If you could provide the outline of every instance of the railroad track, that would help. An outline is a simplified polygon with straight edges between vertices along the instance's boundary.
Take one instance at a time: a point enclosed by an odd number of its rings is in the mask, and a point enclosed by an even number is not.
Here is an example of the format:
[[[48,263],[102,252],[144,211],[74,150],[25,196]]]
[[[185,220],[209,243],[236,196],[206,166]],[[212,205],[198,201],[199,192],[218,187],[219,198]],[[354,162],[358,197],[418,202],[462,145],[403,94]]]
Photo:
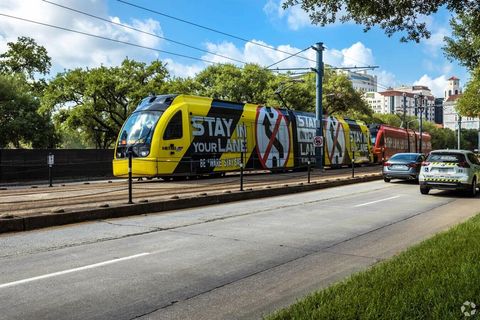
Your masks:
[[[60,208],[64,210],[110,204],[125,203],[128,198],[128,181],[121,181],[112,183],[100,183],[58,186],[53,188],[46,187],[31,189],[24,188],[15,190],[8,190],[0,191],[0,215],[5,214],[16,216],[34,214],[50,213]],[[239,190],[239,174],[232,174],[222,178],[203,179],[168,182],[157,180],[151,180],[135,181],[133,185],[133,195],[135,201],[144,201],[170,198],[174,196],[185,196],[195,194]],[[245,174],[244,179],[244,189],[263,188],[275,185],[307,183],[307,172],[290,172],[282,173]],[[323,172],[315,171],[311,174],[311,181],[350,176],[352,170],[348,168],[342,168]],[[355,169],[357,174],[379,173],[379,166],[368,166]]]

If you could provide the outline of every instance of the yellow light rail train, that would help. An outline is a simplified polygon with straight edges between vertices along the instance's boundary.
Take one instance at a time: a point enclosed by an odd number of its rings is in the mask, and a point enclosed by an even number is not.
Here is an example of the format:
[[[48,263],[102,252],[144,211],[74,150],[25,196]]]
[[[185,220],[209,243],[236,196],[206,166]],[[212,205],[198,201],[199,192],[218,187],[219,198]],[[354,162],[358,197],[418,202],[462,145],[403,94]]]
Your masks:
[[[127,120],[121,129],[116,145],[113,166],[114,176],[124,177],[128,175],[128,150],[133,151],[132,173],[133,177],[161,177],[165,179],[177,177],[208,175],[220,175],[226,172],[239,170],[243,162],[245,170],[288,170],[305,167],[308,161],[315,163],[314,139],[316,132],[316,120],[314,114],[253,104],[236,103],[189,95],[159,95],[145,98]],[[329,166],[339,166],[352,164],[352,146],[355,150],[355,163],[368,163],[372,161],[370,132],[365,124],[359,121],[333,117],[324,117],[324,165]]]

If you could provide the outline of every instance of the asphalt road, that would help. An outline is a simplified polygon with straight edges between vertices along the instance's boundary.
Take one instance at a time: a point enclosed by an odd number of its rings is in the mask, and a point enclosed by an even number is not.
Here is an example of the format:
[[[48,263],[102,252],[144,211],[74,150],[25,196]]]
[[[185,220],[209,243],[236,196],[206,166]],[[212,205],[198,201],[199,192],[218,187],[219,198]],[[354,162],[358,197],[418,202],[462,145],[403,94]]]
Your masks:
[[[460,222],[480,211],[479,200],[441,191],[433,191],[427,196],[420,195],[417,185],[406,183],[386,183],[377,181],[306,193],[156,214],[80,224],[0,236],[0,319],[247,319],[258,318],[290,303],[308,293],[391,256],[434,233]]]

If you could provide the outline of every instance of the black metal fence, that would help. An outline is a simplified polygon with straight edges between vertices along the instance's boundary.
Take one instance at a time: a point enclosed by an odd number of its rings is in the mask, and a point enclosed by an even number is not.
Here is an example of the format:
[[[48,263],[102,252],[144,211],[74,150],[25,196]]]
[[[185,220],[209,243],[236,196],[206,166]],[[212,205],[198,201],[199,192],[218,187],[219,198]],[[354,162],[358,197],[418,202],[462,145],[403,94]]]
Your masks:
[[[112,166],[114,151],[111,149],[11,149],[0,149],[0,182],[6,182],[32,180],[47,180],[49,177],[48,154],[54,155],[54,163],[52,169],[52,173],[55,179],[62,178],[80,178],[109,177],[113,177]]]

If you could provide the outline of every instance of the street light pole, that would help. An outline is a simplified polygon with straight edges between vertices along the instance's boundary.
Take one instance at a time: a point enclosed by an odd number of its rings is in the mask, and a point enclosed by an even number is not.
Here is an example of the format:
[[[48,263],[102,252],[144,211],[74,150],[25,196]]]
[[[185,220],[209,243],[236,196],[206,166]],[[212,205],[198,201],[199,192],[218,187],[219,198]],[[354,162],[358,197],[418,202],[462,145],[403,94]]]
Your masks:
[[[457,144],[457,149],[461,149],[461,126],[462,118],[459,114],[458,119],[458,127]]]
[[[401,127],[404,128],[402,127],[406,126],[406,94],[404,91],[403,96],[403,122]]]
[[[423,105],[423,96],[424,95],[420,94],[420,105],[419,109],[420,113],[420,119],[419,132],[420,138],[419,153],[422,153],[422,145],[423,123],[423,119],[422,115],[424,106]]]

